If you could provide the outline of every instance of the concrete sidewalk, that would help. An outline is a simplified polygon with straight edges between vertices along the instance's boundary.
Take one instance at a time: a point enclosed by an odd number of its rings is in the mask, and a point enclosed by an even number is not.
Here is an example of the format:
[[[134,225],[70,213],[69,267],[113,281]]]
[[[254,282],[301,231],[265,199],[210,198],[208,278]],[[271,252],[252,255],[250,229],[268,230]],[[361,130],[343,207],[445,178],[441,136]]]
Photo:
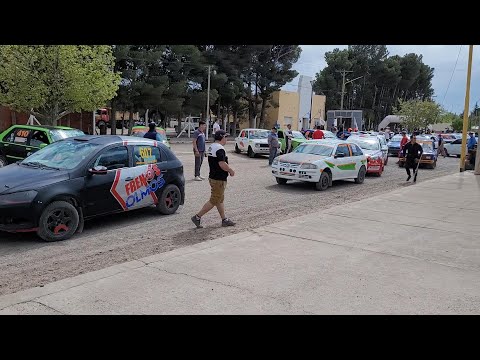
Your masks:
[[[407,186],[391,193],[313,213],[250,231],[152,256],[13,294],[0,297],[0,314],[480,314],[480,183],[480,177],[467,172]]]

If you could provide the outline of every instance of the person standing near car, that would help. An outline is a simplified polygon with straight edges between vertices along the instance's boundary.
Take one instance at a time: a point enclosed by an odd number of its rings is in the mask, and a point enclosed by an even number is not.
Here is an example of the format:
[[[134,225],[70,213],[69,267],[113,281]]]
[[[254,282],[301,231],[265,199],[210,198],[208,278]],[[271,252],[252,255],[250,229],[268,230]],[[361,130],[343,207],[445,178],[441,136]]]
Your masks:
[[[209,177],[209,181],[211,188],[211,195],[209,201],[206,202],[200,211],[191,218],[192,222],[196,225],[197,228],[202,228],[201,221],[202,216],[208,212],[216,206],[222,220],[222,226],[233,226],[236,224],[225,216],[224,195],[227,184],[227,179],[228,175],[232,176],[236,175],[234,171],[228,164],[228,158],[224,147],[227,141],[226,137],[228,136],[224,130],[220,130],[215,133],[214,138],[215,142],[208,148],[208,161],[210,170]]]
[[[280,143],[279,143],[277,131],[276,127],[273,127],[270,132],[268,136],[269,154],[269,166],[271,166],[277,154],[278,148],[280,147]]]
[[[441,154],[444,158],[446,157],[444,145],[444,140],[440,133],[438,136],[438,143],[437,156]]]
[[[284,133],[285,135],[285,140],[286,144],[285,149],[286,153],[290,153],[291,151],[293,135],[291,128],[291,124],[287,124],[287,131],[286,129]]]
[[[194,176],[195,176],[194,180],[199,182],[206,179],[201,176],[200,172],[203,161],[205,150],[205,143],[206,141],[205,136],[206,124],[203,120],[199,122],[199,127],[194,131],[193,136],[193,148],[195,159],[195,172]]]
[[[149,124],[149,131],[145,133],[143,137],[146,138],[158,141],[161,141],[161,137],[160,136],[156,130],[156,124],[152,122],[152,123]]]
[[[324,139],[324,134],[320,125],[318,125],[313,133],[313,139],[317,140],[320,139]]]
[[[470,132],[469,135],[470,136],[467,143],[467,148],[469,152],[469,153],[474,150],[475,146],[477,143],[475,138],[475,134],[472,132]]]
[[[411,178],[410,168],[412,168],[414,172],[414,177],[413,182],[416,182],[417,178],[418,168],[418,164],[423,153],[423,149],[421,145],[416,142],[416,135],[412,135],[409,143],[406,144],[403,151],[405,159],[406,159],[405,164],[406,171],[408,176],[406,181],[409,181]]]

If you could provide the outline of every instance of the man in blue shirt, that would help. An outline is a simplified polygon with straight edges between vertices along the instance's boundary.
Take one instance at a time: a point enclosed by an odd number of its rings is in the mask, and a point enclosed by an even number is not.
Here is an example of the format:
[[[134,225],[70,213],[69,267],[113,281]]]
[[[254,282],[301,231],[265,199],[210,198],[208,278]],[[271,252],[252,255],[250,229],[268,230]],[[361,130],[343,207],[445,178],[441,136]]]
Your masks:
[[[205,150],[205,137],[206,123],[200,120],[198,129],[194,131],[193,136],[193,149],[195,157],[195,181],[201,181],[206,179],[200,176],[200,172],[203,161]]]
[[[474,133],[472,132],[469,134],[470,136],[469,140],[468,138],[467,149],[470,151],[474,150],[476,144],[477,144]]]

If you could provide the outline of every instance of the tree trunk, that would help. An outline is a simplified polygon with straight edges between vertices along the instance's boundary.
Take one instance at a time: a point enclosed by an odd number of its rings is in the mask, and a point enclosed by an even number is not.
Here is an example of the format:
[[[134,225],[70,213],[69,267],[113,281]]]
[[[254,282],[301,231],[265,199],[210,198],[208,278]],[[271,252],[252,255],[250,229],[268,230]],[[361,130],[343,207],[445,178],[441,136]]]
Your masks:
[[[128,131],[128,135],[130,136],[132,132],[132,129],[134,125],[133,116],[133,110],[130,110],[129,113],[129,118]]]
[[[238,112],[236,111],[234,111],[233,128],[233,134],[231,131],[231,135],[235,137],[236,137],[236,133],[238,125]]]
[[[15,111],[11,111],[12,125],[16,125],[17,121],[16,120],[16,113]]]
[[[265,128],[265,113],[267,101],[265,97],[262,97],[262,102],[260,116],[259,128]]]

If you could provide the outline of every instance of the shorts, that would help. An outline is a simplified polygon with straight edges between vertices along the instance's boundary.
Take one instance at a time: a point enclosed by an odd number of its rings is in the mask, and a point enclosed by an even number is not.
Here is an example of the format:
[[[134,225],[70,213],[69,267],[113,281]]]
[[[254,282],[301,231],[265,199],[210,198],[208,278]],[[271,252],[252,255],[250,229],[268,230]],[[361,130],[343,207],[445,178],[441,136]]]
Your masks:
[[[209,201],[212,205],[216,206],[223,203],[224,201],[224,193],[227,185],[227,181],[209,179],[209,181],[211,188],[211,196]]]

